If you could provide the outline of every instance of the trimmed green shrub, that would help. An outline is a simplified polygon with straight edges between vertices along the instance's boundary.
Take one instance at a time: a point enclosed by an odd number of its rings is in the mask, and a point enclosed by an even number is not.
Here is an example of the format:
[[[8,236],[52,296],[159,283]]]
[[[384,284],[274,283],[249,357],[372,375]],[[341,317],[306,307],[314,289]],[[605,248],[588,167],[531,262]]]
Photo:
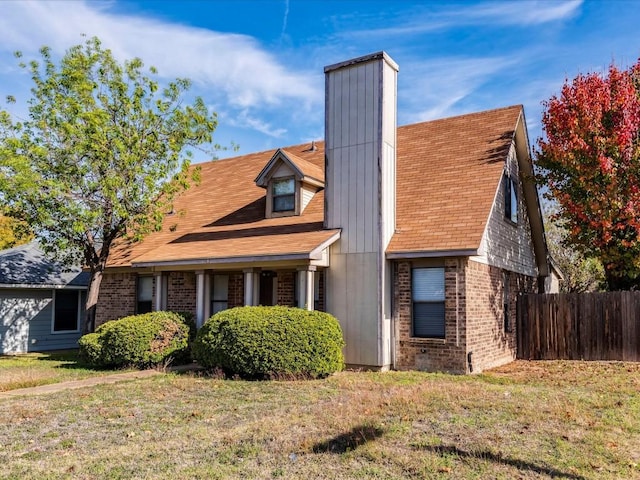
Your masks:
[[[83,336],[79,341],[81,354],[92,364],[96,366],[135,366],[143,368],[163,363],[172,358],[183,358],[188,355],[188,342],[189,328],[184,322],[181,316],[175,313],[161,311],[126,317],[116,320],[107,322],[97,328],[95,333]]]
[[[228,375],[237,375],[247,378],[271,378],[290,375],[315,378],[326,376],[343,368],[343,357],[342,350],[344,343],[341,328],[335,317],[323,312],[276,306],[277,307],[239,307],[219,312],[209,319],[200,330],[193,345],[193,357],[205,368],[220,368]]]
[[[99,335],[96,333],[90,333],[81,337],[78,342],[79,346],[79,356],[88,363],[95,366],[101,365],[101,346],[99,340]]]

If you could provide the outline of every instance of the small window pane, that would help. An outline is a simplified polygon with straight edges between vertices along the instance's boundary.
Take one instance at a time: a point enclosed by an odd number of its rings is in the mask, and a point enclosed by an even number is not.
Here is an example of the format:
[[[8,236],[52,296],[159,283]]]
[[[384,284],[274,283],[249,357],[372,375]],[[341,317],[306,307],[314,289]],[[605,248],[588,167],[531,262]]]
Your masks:
[[[418,337],[426,337],[445,338],[445,306],[443,301],[436,303],[414,303],[413,314],[413,336]]]
[[[281,196],[274,197],[274,202],[273,211],[277,212],[282,211],[289,211],[295,209],[295,195],[283,195]]]
[[[510,183],[511,183],[510,194],[511,198],[510,203],[511,207],[510,218],[512,222],[517,223],[518,219],[518,210],[517,191],[515,182],[511,178]]]
[[[55,292],[55,307],[53,332],[69,331],[78,331],[78,291],[66,291],[60,290]]]
[[[413,301],[419,302],[440,301],[444,301],[445,296],[444,268],[439,268],[416,268],[412,270],[412,291]]]
[[[295,189],[294,178],[279,180],[275,180],[273,184],[273,195],[275,196],[291,194],[295,194]]]
[[[137,304],[137,314],[152,312],[153,288],[153,277],[148,276],[146,277],[138,277]]]
[[[221,311],[228,309],[228,302],[226,301],[213,301],[212,303],[211,314],[213,315]]]
[[[153,297],[153,277],[139,277],[138,282],[138,301],[151,301]]]

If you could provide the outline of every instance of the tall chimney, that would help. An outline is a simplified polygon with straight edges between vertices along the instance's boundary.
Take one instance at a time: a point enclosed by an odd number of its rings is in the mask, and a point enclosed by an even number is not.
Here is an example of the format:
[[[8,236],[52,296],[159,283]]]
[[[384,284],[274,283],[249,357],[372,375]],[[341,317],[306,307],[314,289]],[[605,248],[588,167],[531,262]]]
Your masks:
[[[325,67],[326,100],[325,111],[325,228],[341,228],[341,239],[331,247],[330,267],[327,271],[326,308],[340,320],[348,347],[345,360],[348,365],[387,369],[391,364],[391,278],[390,265],[385,256],[385,250],[395,230],[397,97],[397,64],[383,51]]]

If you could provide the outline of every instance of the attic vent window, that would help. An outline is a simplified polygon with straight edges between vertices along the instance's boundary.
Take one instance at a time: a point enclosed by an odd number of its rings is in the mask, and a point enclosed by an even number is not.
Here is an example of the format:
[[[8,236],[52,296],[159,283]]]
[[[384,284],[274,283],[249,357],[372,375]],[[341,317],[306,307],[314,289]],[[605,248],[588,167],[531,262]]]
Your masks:
[[[511,176],[505,175],[504,180],[505,178],[505,218],[515,224],[518,222],[518,206],[517,189],[517,185],[515,181]]]
[[[274,212],[278,212],[293,211],[295,208],[295,183],[294,178],[288,178],[286,179],[282,179],[274,180],[272,185],[273,209]]]

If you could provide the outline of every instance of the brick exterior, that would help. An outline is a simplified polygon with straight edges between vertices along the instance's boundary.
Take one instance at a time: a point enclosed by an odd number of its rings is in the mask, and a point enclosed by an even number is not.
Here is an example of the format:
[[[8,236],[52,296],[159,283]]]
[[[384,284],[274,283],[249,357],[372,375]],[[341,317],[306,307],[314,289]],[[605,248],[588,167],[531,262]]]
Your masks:
[[[431,371],[449,371],[463,374],[466,370],[466,335],[464,317],[464,274],[458,274],[457,316],[456,312],[456,270],[457,260],[445,260],[445,339],[412,338],[411,262],[398,262],[395,269],[394,282],[394,317],[396,321],[396,369],[415,369]]]
[[[234,273],[229,275],[228,292],[228,307],[231,308],[242,306],[244,305],[244,278],[242,273]]]
[[[105,273],[101,283],[96,312],[96,327],[108,321],[117,319],[135,313],[136,305],[136,293],[137,275],[134,273]]]
[[[168,274],[167,309],[171,311],[186,312],[190,312],[196,315],[196,275],[192,272],[171,272]]]
[[[318,279],[319,286],[318,297],[315,303],[315,309],[319,311],[325,312],[325,270],[319,270]]]
[[[277,271],[277,300],[275,304],[285,306],[296,306],[295,297],[295,290],[296,272],[292,271]]]
[[[108,321],[135,314],[137,299],[136,292],[138,275],[134,273],[106,273],[103,278],[97,307],[96,326]],[[189,312],[196,313],[196,276],[194,272],[183,271],[165,273],[167,280],[167,309],[172,311]],[[296,271],[278,271],[277,304],[295,307],[295,293]],[[244,278],[243,273],[229,273],[228,294],[228,307],[232,308],[244,305]],[[324,310],[324,274],[320,273],[319,278],[320,284],[319,299],[316,306],[318,310]],[[153,296],[155,308],[155,301],[156,287],[154,278]]]
[[[535,292],[535,278],[512,272],[508,272],[509,290],[509,330],[505,332],[503,276],[504,270],[465,258],[444,260],[445,276],[445,339],[412,338],[411,262],[397,262],[394,271],[394,317],[396,321],[396,368],[401,369],[413,369],[462,373],[478,372],[514,360],[516,353],[515,312],[517,292]],[[469,366],[469,353],[471,362]]]

